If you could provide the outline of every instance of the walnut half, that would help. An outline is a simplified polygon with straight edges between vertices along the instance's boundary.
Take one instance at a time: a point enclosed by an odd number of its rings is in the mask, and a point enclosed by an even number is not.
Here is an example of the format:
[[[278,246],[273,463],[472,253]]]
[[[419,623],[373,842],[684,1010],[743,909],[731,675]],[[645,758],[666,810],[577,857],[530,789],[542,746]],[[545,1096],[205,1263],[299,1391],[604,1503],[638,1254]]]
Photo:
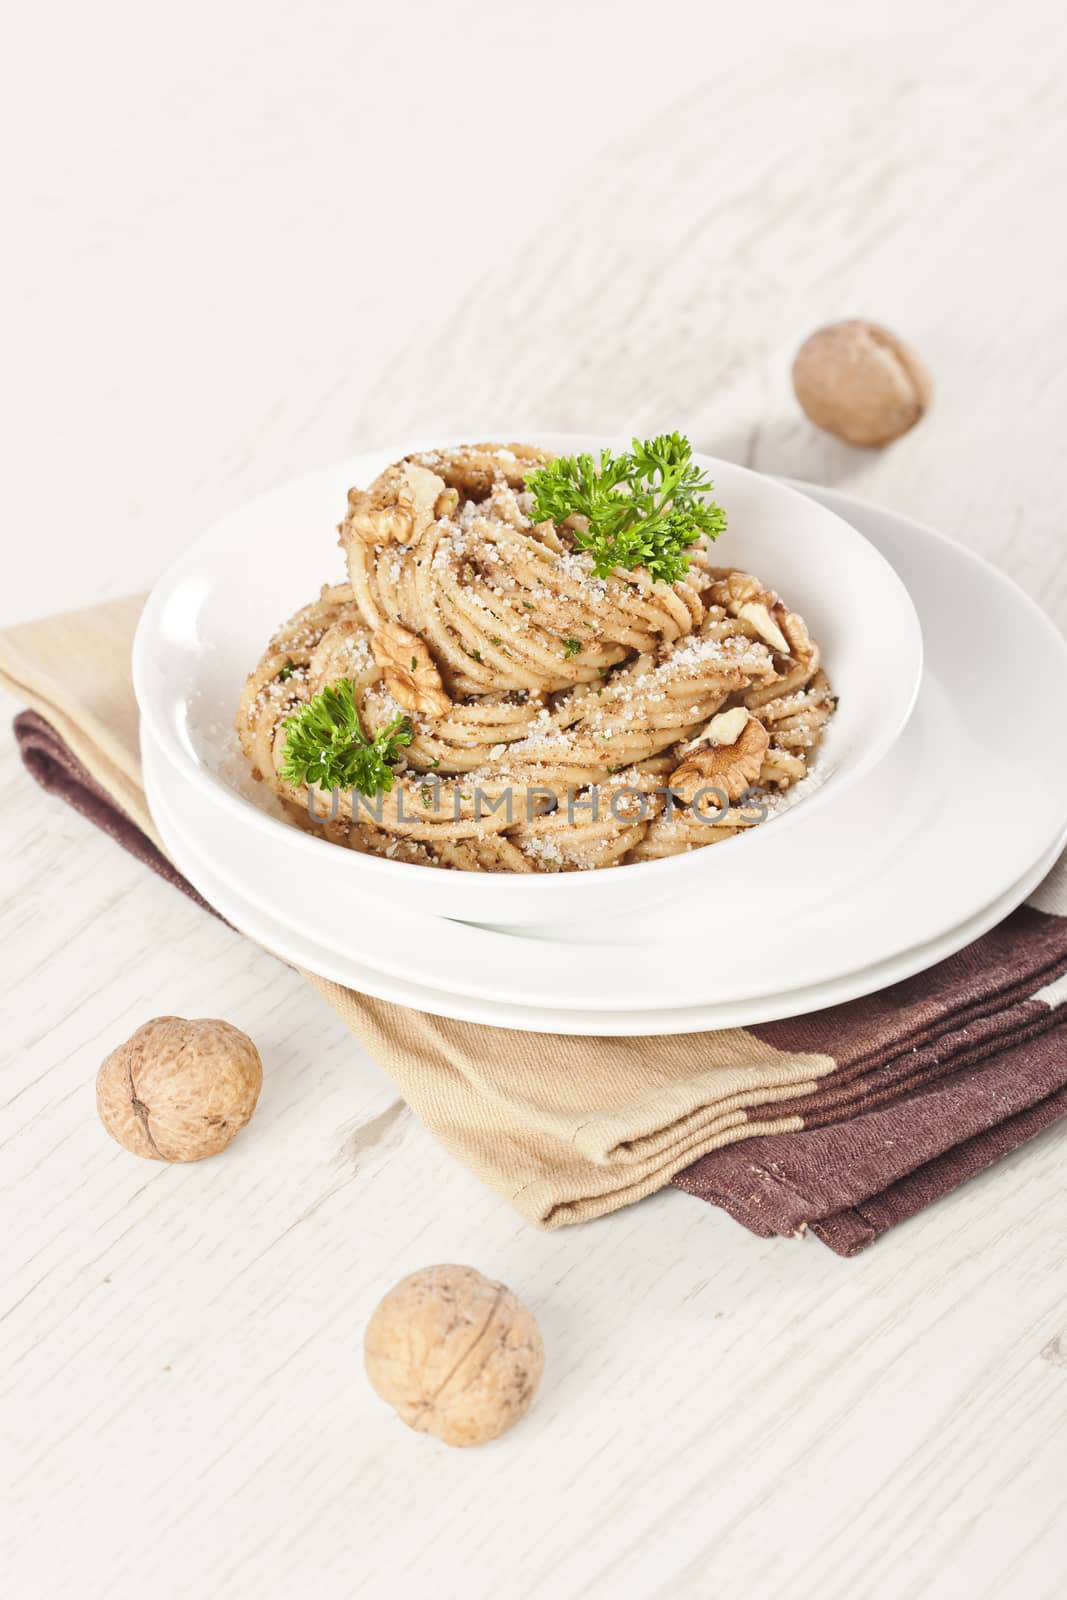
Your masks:
[[[423,639],[397,622],[387,622],[373,635],[372,646],[375,661],[383,670],[385,686],[399,704],[414,712],[433,717],[441,717],[451,710],[452,703],[444,688],[440,674]]]
[[[736,707],[713,718],[700,738],[683,751],[683,761],[671,775],[669,782],[670,789],[690,804],[702,788],[713,788],[723,793],[730,802],[736,802],[759,777],[764,757],[770,742],[767,730],[745,707]]]

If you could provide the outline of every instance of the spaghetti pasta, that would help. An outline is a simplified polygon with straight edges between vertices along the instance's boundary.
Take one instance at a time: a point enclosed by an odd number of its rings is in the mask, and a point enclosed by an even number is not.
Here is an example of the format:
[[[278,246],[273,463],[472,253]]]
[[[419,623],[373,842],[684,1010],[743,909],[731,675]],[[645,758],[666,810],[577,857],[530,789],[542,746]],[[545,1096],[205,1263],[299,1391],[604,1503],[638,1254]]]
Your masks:
[[[536,521],[524,477],[547,458],[532,447],[487,445],[417,454],[389,468],[366,490],[352,489],[341,533],[350,582],[331,585],[275,632],[244,690],[236,719],[242,746],[253,770],[304,825],[354,849],[451,870],[537,872],[593,868],[654,859],[716,842],[758,823],[763,808],[746,807],[742,790],[782,791],[805,778],[835,704],[818,652],[802,620],[751,575],[712,566],[707,541],[694,545],[686,575],[675,583],[654,582],[644,568],[598,576],[568,527]],[[287,721],[330,683],[349,681],[360,725],[371,732],[403,715],[412,736],[395,765],[393,787],[379,795],[335,794],[329,806],[281,776]],[[721,799],[705,775],[733,774]]]

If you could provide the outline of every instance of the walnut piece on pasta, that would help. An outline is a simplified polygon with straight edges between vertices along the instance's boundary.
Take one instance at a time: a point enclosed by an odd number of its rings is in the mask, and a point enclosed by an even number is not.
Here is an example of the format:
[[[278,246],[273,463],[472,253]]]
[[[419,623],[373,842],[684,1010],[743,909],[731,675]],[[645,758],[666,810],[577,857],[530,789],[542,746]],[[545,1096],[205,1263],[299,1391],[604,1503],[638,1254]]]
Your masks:
[[[776,653],[786,656],[790,654],[790,642],[785,631],[787,611],[777,595],[772,591],[763,589],[758,580],[744,572],[734,571],[721,576],[711,586],[711,597],[741,621],[748,623],[757,634]]]
[[[385,685],[396,701],[406,709],[430,717],[442,717],[452,708],[452,701],[444,689],[439,671],[425,643],[418,634],[412,632],[396,622],[387,622],[373,635],[372,648],[376,662],[383,669]]]
[[[524,488],[527,474],[551,459],[550,453],[535,447],[518,443],[500,444],[491,442],[416,453],[406,459],[438,473],[447,485],[456,490],[466,499],[477,501],[485,500],[501,480],[512,490]]]
[[[719,790],[732,802],[737,801],[759,779],[764,757],[771,743],[766,728],[746,707],[740,706],[720,713],[711,720],[701,737],[682,752],[683,760],[670,776],[669,789],[688,803],[692,803],[704,788]]]
[[[369,546],[393,544],[416,545],[437,517],[453,511],[458,503],[458,491],[447,486],[443,478],[425,467],[412,462],[403,462],[386,469],[368,490],[350,489],[348,497],[348,513],[341,527],[342,541],[350,534]]]

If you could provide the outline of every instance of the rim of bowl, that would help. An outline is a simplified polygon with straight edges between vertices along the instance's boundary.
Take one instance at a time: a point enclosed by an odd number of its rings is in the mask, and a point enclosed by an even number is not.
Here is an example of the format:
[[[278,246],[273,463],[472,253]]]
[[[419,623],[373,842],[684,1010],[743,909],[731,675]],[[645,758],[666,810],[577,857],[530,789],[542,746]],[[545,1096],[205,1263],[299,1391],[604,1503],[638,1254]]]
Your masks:
[[[302,851],[338,847],[254,805],[187,749],[165,718],[158,722],[154,716],[144,663],[152,641],[157,637],[156,620],[169,592],[196,563],[203,548],[211,544],[230,517],[306,477],[316,477],[331,470],[329,465],[275,484],[206,528],[163,572],[151,590],[136,628],[132,652],[133,685],[139,709],[168,765],[206,795],[256,827]],[[836,799],[884,759],[910,721],[920,689],[924,670],[924,642],[918,615],[906,585],[880,551],[840,513],[816,500],[821,510],[848,529],[850,535],[865,544],[905,604],[913,669],[909,693],[878,741],[848,770],[832,769],[811,794],[773,819],[775,834],[828,799]],[[508,429],[438,438],[435,445],[408,444],[404,447],[357,452],[366,455],[387,455],[392,461],[419,449],[447,448],[479,438],[570,441],[586,450],[617,442],[623,435],[573,434],[544,429]],[[573,890],[575,880],[601,880],[603,872],[533,874],[491,873],[476,874],[478,896],[502,898],[520,875],[524,893],[547,899]],[[409,885],[442,869],[346,850],[341,857],[354,863],[347,870],[374,881],[381,889],[407,881]],[[647,883],[655,875],[666,880],[709,852],[697,848],[655,861],[629,863],[609,871],[612,879],[622,870],[636,887],[635,872]],[[777,488],[793,498],[812,501],[795,480],[759,473],[738,463],[722,460],[722,464]],[[718,843],[715,853],[741,844],[749,835],[739,834]],[[722,459],[695,450],[695,455],[715,463]]]

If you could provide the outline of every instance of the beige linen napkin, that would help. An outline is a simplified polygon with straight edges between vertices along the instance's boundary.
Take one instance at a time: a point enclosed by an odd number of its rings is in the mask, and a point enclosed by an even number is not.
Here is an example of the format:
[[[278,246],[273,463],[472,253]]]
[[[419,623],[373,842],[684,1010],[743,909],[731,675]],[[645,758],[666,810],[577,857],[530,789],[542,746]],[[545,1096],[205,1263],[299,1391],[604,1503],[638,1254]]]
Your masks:
[[[637,1039],[578,1038],[526,1033],[442,1019],[371,998],[308,973],[304,976],[335,1009],[359,1041],[392,1075],[405,1099],[444,1146],[533,1223],[552,1227],[608,1213],[664,1185],[696,1157],[749,1134],[792,1131],[804,1125],[788,1111],[789,1100],[810,1095],[837,1064],[829,1053],[778,1048],[748,1030]],[[130,646],[143,599],[134,597],[18,626],[0,634],[0,682],[52,726],[97,783],[139,828],[162,848],[144,800],[138,746],[138,717],[130,675]]]

